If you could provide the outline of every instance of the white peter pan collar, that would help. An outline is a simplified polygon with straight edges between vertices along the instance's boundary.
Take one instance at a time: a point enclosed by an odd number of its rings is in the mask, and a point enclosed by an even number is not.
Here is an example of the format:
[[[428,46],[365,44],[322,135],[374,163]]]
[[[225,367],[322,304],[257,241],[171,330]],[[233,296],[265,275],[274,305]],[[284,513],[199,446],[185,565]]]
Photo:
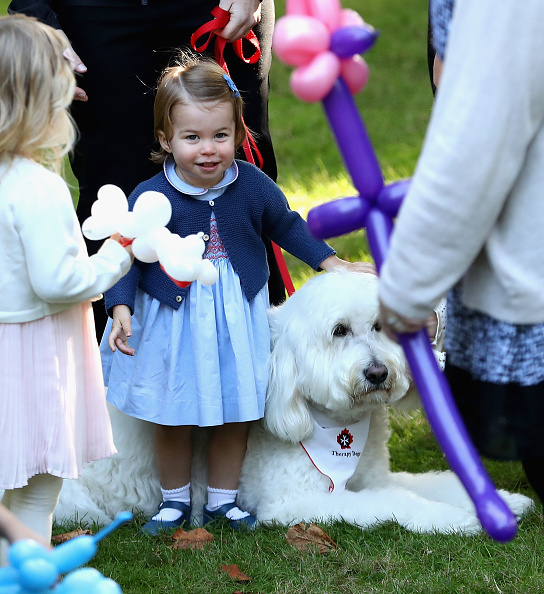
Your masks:
[[[236,161],[225,171],[223,178],[218,184],[210,188],[197,188],[187,183],[179,177],[175,170],[176,164],[172,156],[169,155],[164,162],[163,167],[164,173],[167,180],[175,189],[185,194],[193,196],[198,199],[210,199],[218,197],[225,191],[226,187],[235,181],[238,176],[238,167]]]

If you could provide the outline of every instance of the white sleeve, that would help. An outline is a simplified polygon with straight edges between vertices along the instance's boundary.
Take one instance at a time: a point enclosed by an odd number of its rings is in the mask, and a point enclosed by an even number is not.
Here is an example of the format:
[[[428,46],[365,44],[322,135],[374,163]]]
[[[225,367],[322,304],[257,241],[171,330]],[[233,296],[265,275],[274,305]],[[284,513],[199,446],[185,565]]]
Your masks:
[[[381,272],[380,297],[384,304],[407,317],[425,319],[448,290],[460,280],[481,250],[502,209],[509,192],[522,168],[527,148],[542,124],[544,106],[544,41],[541,26],[544,21],[544,1],[528,0],[521,3],[517,0],[457,0],[451,26],[443,73],[423,149],[408,193],[401,208],[392,238],[389,254]]]
[[[113,240],[107,240],[96,255],[88,256],[69,190],[62,178],[46,171],[42,178],[25,180],[22,189],[26,194],[18,201],[14,203],[14,220],[25,251],[25,259],[31,284],[37,295],[46,302],[55,303],[78,303],[94,298],[112,286],[129,270],[131,263],[130,258],[125,249]]]

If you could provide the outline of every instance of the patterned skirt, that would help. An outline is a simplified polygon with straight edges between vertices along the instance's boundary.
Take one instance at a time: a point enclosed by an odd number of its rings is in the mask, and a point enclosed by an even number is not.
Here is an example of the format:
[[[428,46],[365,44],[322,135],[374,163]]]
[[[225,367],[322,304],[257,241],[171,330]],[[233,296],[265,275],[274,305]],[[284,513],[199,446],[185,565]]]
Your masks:
[[[460,412],[476,447],[482,455],[495,459],[514,460],[544,456],[544,442],[542,429],[544,425],[544,323],[531,325],[509,324],[463,306],[461,292],[457,287],[448,295],[448,325],[446,337],[446,349],[447,355],[446,374]]]

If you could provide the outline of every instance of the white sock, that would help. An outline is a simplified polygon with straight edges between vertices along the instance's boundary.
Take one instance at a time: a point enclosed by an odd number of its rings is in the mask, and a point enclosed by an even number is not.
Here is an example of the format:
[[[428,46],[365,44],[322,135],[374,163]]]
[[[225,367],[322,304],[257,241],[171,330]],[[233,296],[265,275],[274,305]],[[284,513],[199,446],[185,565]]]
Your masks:
[[[191,483],[189,483],[183,487],[171,490],[161,489],[163,501],[177,501],[189,505],[191,500],[190,493],[190,487]],[[165,521],[175,521],[181,517],[182,513],[180,510],[172,508],[164,508],[151,518],[154,520]]]
[[[206,506],[209,511],[214,511],[223,505],[230,503],[234,503],[238,492],[237,490],[229,490],[213,488],[208,485],[208,502]],[[244,512],[237,507],[233,507],[226,515],[227,518],[233,520],[237,520],[250,515],[248,512]]]

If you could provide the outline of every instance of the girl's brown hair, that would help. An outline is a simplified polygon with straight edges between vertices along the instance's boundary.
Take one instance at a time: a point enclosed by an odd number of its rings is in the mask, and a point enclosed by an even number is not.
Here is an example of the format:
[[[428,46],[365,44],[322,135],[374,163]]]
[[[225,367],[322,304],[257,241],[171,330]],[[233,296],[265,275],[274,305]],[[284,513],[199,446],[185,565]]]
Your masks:
[[[225,71],[213,60],[203,57],[197,57],[189,53],[180,53],[175,65],[165,69],[159,80],[154,106],[154,127],[156,141],[161,130],[169,141],[172,137],[173,127],[171,116],[173,106],[199,103],[226,102],[232,104],[235,127],[235,147],[236,151],[242,145],[246,137],[246,130],[243,120],[243,101],[240,96],[235,94],[225,79]],[[162,164],[169,153],[162,149],[151,152],[151,160],[156,163]]]
[[[66,42],[56,30],[24,15],[0,16],[0,161],[10,161],[18,155],[38,161],[56,171],[60,170],[63,156],[71,149],[75,140],[75,128],[67,109],[72,100],[75,87],[75,77],[69,64],[63,55]]]

